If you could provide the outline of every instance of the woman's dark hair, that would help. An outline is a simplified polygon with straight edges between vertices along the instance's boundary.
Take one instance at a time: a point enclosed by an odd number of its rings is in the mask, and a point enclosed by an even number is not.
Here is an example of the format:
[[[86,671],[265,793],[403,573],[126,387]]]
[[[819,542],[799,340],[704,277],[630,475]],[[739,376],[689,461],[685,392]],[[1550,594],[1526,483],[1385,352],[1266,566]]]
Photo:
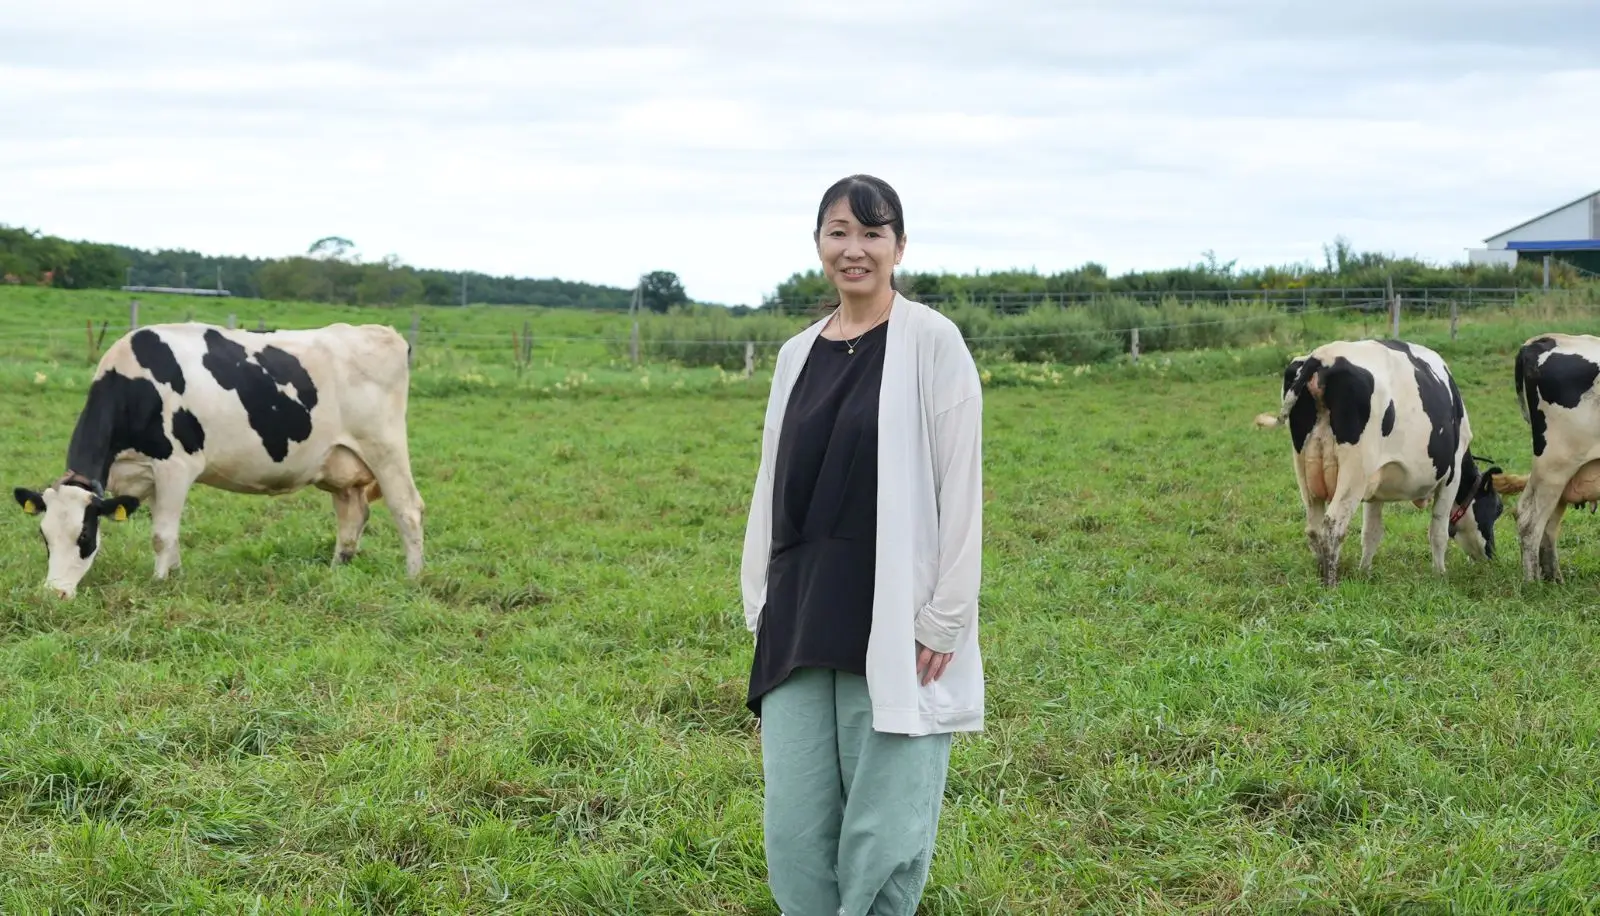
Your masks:
[[[818,208],[814,240],[820,241],[820,231],[828,210],[842,198],[846,199],[853,217],[865,226],[874,227],[888,226],[898,241],[905,235],[904,215],[900,199],[896,191],[885,181],[872,175],[856,174],[841,179],[828,188],[822,198]],[[820,304],[821,311],[836,308],[841,303],[835,298]],[[890,284],[893,291],[901,291],[897,279],[891,270]]]

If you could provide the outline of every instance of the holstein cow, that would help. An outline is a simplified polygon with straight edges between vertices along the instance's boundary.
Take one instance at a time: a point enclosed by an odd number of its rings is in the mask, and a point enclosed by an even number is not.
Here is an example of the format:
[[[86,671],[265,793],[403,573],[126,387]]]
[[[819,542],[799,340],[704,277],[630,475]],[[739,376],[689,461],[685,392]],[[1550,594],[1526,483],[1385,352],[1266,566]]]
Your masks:
[[[1522,493],[1516,511],[1524,574],[1527,581],[1561,580],[1556,544],[1566,507],[1600,501],[1600,404],[1596,398],[1596,382],[1600,375],[1600,337],[1588,335],[1548,334],[1529,338],[1519,350],[1515,365],[1515,387],[1522,413],[1531,430],[1533,457],[1529,476],[1508,475],[1498,487],[1502,493]]]
[[[156,579],[179,566],[179,522],[189,490],[197,483],[239,493],[279,496],[311,485],[331,493],[338,527],[334,562],[347,562],[354,556],[369,516],[369,501],[386,498],[404,544],[408,576],[419,575],[423,562],[422,499],[413,482],[409,460],[406,416],[409,384],[408,343],[387,326],[335,324],[321,328],[263,333],[187,323],[149,326],[123,336],[102,356],[70,440],[65,474],[41,492],[16,487],[13,494],[26,513],[37,514],[48,554],[47,586],[69,599],[92,564],[100,543],[100,520],[122,521],[142,504],[149,504]]]
[[[1503,508],[1493,480],[1502,470],[1495,466],[1481,473],[1469,448],[1473,431],[1459,391],[1443,360],[1428,348],[1399,341],[1334,341],[1290,362],[1284,374],[1282,412],[1290,427],[1296,475],[1307,519],[1306,536],[1325,586],[1338,584],[1341,545],[1358,504],[1365,503],[1360,569],[1368,570],[1382,538],[1382,509],[1385,502],[1410,501],[1420,509],[1433,502],[1428,539],[1436,572],[1443,574],[1448,540],[1453,539],[1475,560],[1490,560],[1494,554],[1494,526]]]

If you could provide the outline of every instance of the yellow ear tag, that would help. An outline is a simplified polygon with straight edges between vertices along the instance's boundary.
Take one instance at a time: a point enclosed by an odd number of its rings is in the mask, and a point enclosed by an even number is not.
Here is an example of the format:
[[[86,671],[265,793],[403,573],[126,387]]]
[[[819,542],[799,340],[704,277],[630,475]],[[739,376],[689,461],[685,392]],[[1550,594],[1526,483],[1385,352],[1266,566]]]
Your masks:
[[[33,500],[29,499],[24,502],[24,510],[26,514],[37,514],[38,509]]]
[[[114,519],[117,521],[125,521],[128,517],[127,511],[124,505],[118,503],[114,515]]]

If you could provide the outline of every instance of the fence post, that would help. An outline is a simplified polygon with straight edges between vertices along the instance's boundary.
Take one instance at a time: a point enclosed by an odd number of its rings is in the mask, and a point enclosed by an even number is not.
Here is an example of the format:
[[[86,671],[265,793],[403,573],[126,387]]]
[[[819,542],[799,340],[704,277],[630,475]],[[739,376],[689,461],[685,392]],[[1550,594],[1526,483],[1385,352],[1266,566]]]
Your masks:
[[[138,315],[140,302],[136,298],[130,300],[130,332],[139,329],[139,319]]]
[[[632,319],[632,326],[630,346],[631,362],[636,366],[639,364],[639,322],[638,315],[642,292],[642,282],[643,278],[641,275],[630,302],[630,315]]]
[[[408,369],[414,366],[414,361],[419,331],[420,314],[414,310],[410,330],[408,352]]]
[[[1457,337],[1459,311],[1459,302],[1453,297],[1450,303],[1450,338],[1453,342]]]
[[[86,334],[88,361],[92,365],[95,361],[95,340],[93,332],[93,324],[92,319],[86,319]]]
[[[1137,363],[1139,359],[1139,328],[1134,326],[1131,330],[1130,351],[1132,363]]]
[[[1392,276],[1385,279],[1385,292],[1391,315],[1391,339],[1399,339],[1400,309],[1400,296],[1394,292]]]
[[[1547,254],[1543,258],[1543,287],[1547,292],[1550,288],[1551,278],[1552,256]]]
[[[745,348],[745,364],[743,376],[747,379],[753,375],[754,363],[754,348],[753,341],[747,341]]]
[[[525,319],[523,324],[522,333],[522,344],[521,359],[525,365],[531,364],[531,332],[529,320]]]
[[[265,332],[266,328],[264,317],[258,317],[258,332]]]
[[[229,313],[227,320],[227,328],[231,330],[235,329],[237,324],[236,321],[236,315],[233,313]]]

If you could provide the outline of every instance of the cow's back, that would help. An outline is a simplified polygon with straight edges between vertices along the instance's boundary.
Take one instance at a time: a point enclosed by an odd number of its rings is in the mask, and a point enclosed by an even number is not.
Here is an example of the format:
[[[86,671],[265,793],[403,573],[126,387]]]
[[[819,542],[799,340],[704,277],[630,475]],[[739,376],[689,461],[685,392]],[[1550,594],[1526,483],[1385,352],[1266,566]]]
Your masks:
[[[1394,340],[1331,341],[1307,354],[1329,370],[1338,367],[1359,378],[1360,384],[1345,385],[1345,396],[1358,392],[1362,397],[1359,430],[1348,430],[1343,437],[1347,445],[1354,437],[1374,467],[1391,467],[1398,487],[1411,487],[1424,478],[1443,479],[1454,471],[1466,441],[1470,441],[1470,428],[1461,396],[1443,359],[1429,348]],[[1318,421],[1319,427],[1334,420],[1325,406]],[[1333,414],[1341,408],[1334,403]]]
[[[1444,479],[1453,474],[1471,438],[1471,430],[1463,399],[1446,363],[1436,351],[1418,344],[1399,341],[1376,342],[1389,354],[1389,388],[1394,407],[1393,433],[1385,438],[1384,452],[1387,460],[1411,467],[1426,464],[1436,479]]]
[[[1518,350],[1515,372],[1515,386],[1521,412],[1531,428],[1533,453],[1536,462],[1545,457],[1553,441],[1558,462],[1588,460],[1600,454],[1600,395],[1596,390],[1600,377],[1600,337],[1578,334],[1550,333],[1529,338]]]
[[[260,332],[195,323],[150,325],[119,340],[140,356],[140,368],[149,372],[156,382],[163,382],[159,372],[151,369],[150,347],[140,348],[138,333],[150,331],[171,351],[171,361],[184,370],[185,376],[209,376],[227,390],[238,391],[244,375],[255,373],[291,387],[302,378],[317,389],[319,402],[325,394],[342,403],[345,394],[370,386],[386,391],[409,386],[408,346],[404,337],[387,325],[337,323],[315,328]],[[154,359],[157,364],[168,361],[158,354]]]
[[[164,404],[163,413],[174,436],[180,422],[198,428],[189,435],[203,439],[207,465],[248,477],[264,467],[275,476],[299,476],[335,446],[349,443],[404,418],[409,382],[407,343],[401,335],[389,326],[336,324],[311,329],[259,332],[195,323],[152,325],[124,336],[102,360],[101,369],[149,379],[158,385]]]

